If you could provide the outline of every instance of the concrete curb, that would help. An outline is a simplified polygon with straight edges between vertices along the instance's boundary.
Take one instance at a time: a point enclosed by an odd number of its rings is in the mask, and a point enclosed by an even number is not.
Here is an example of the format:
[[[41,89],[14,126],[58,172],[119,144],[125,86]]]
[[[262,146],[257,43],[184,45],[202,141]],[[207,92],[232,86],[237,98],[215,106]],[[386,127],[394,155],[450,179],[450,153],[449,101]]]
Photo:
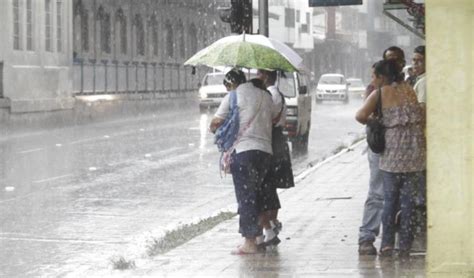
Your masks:
[[[299,174],[295,177],[295,183],[298,183],[305,179],[306,177],[315,171],[323,165],[328,163],[337,158],[343,154],[353,150],[353,149],[357,147],[365,142],[362,137],[362,139],[361,139],[355,143],[343,149],[334,155],[327,158],[313,166],[305,170]]]

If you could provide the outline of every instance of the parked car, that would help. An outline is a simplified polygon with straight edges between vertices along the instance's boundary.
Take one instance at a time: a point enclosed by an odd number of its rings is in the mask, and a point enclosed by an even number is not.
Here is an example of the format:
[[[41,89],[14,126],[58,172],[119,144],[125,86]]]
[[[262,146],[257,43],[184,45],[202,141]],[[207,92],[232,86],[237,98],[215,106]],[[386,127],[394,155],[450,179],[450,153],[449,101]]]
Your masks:
[[[224,85],[223,86],[223,81],[225,74],[224,72],[213,72],[211,73],[207,73],[203,78],[199,86],[198,93],[199,91],[199,101],[200,101],[199,105],[201,111],[214,107],[218,107],[224,97],[228,93]]]
[[[208,110],[210,108],[214,108],[219,106],[222,101],[223,97],[228,93],[223,83],[223,81],[225,76],[225,72],[221,71],[217,71],[208,73],[203,77],[202,81],[198,85],[199,89],[198,90],[199,93],[200,109],[202,111]],[[248,80],[256,77],[256,70],[243,70]]]
[[[285,97],[285,101],[287,106],[287,112],[286,125],[284,131],[292,145],[292,151],[298,153],[305,153],[308,149],[308,142],[311,125],[312,99],[310,94],[311,88],[309,78],[304,74],[294,72],[296,73],[285,73],[286,78],[280,76],[278,83],[278,87]]]
[[[316,93],[316,102],[319,103],[325,100],[338,100],[348,104],[349,99],[348,96],[348,85],[344,76],[345,75],[339,74],[331,73],[329,74],[323,74],[320,78],[318,82]]]
[[[366,87],[361,79],[357,78],[348,78],[347,81],[349,86],[348,90],[350,95],[362,98],[364,98],[366,89]]]

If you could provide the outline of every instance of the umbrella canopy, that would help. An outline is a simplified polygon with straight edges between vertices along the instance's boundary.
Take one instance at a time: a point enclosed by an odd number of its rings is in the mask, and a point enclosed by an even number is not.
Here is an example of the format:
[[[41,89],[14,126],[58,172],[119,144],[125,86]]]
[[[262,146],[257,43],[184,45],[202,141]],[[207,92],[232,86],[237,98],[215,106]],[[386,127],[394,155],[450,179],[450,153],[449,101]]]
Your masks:
[[[288,58],[275,48],[259,43],[248,41],[248,38],[254,35],[242,35],[230,36],[220,39],[209,46],[203,49],[194,55],[183,64],[187,65],[191,65],[195,66],[204,65],[212,67],[227,66],[271,70],[282,70],[288,72],[297,71],[297,67],[290,62]]]
[[[230,43],[228,42],[243,41],[244,40],[248,42],[258,44],[269,47],[274,49],[287,58],[287,59],[293,66],[299,70],[304,69],[303,60],[301,56],[297,53],[290,47],[284,43],[275,39],[264,36],[259,34],[253,35],[249,35],[244,34],[240,35],[227,36],[219,40],[221,42]]]

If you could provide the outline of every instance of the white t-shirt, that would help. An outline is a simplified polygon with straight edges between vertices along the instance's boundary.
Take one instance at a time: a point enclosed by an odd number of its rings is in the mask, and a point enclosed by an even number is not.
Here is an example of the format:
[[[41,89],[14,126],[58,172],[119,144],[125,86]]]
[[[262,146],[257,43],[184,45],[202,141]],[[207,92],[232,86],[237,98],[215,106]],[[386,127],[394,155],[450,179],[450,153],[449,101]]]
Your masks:
[[[273,103],[271,95],[267,92],[256,87],[251,83],[243,83],[236,89],[237,95],[237,104],[239,108],[240,130],[238,139],[235,149],[237,153],[252,150],[259,150],[267,153],[272,154],[272,148],[271,143],[272,137],[272,119],[277,116],[278,112],[275,115],[273,108]],[[228,93],[223,99],[219,107],[216,112],[215,116],[220,118],[225,119],[229,112],[230,108]]]
[[[414,86],[414,89],[416,93],[417,97],[419,103],[426,103],[426,74],[424,73],[417,77],[417,80]]]
[[[267,90],[271,93],[273,102],[274,104],[274,108],[272,109],[276,110],[277,115],[280,114],[280,110],[281,111],[281,115],[279,121],[274,125],[277,126],[284,127],[286,122],[286,113],[287,111],[286,104],[284,105],[283,110],[281,109],[283,101],[282,96],[276,86],[272,85],[267,88]]]

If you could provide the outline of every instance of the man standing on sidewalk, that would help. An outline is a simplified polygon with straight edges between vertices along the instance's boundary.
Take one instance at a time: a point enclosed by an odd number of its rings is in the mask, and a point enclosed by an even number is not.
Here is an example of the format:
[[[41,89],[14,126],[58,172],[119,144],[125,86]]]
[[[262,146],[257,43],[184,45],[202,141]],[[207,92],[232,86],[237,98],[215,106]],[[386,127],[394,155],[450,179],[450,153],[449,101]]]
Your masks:
[[[368,195],[364,207],[362,223],[359,229],[359,255],[377,255],[377,250],[373,244],[380,231],[381,220],[383,209],[384,194],[383,185],[382,174],[379,168],[379,161],[380,155],[372,152],[369,147],[367,149],[370,175]],[[400,73],[405,65],[405,56],[403,50],[395,46],[393,46],[386,49],[383,54],[383,59],[388,60],[396,60],[400,66]],[[366,91],[366,99],[376,88],[371,84],[369,84]]]
[[[418,102],[426,104],[426,86],[425,63],[425,45],[420,45],[414,49],[414,53],[412,61],[413,61],[413,68],[416,75],[416,82],[414,86],[414,89],[417,95]]]

